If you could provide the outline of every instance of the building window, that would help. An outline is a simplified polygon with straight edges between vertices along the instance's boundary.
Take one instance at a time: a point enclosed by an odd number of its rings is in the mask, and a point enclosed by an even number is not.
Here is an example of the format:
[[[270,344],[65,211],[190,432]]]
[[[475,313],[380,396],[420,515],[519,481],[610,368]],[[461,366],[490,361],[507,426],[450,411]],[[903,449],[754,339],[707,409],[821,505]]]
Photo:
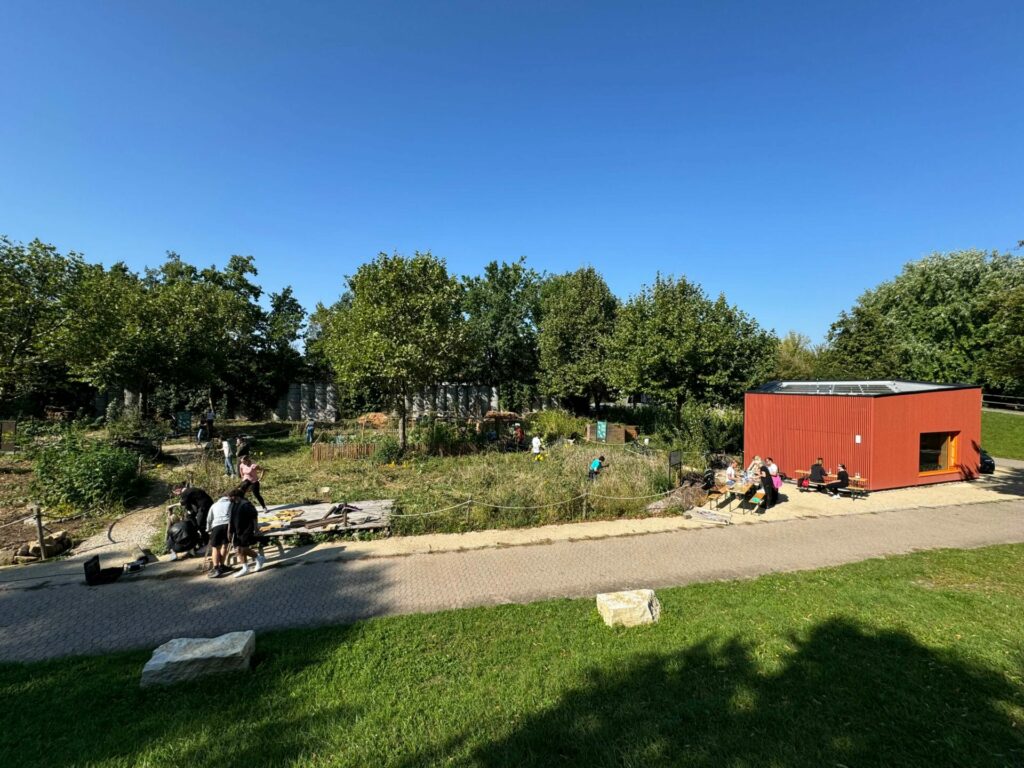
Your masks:
[[[946,433],[922,433],[920,437],[919,472],[925,474],[949,471],[956,468],[957,462],[957,433]]]

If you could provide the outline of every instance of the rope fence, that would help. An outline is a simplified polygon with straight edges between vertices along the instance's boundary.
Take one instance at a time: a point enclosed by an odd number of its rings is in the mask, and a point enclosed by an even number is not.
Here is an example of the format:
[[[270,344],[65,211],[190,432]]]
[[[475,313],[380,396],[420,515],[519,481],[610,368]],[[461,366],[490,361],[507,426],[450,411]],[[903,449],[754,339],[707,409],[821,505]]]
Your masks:
[[[519,506],[515,505],[498,505],[472,499],[468,499],[451,506],[436,510],[418,513],[391,513],[390,518],[409,518],[430,516],[452,511],[468,506],[478,506],[498,510],[514,510],[518,511],[531,510],[537,510],[571,504],[583,499],[591,498],[620,501],[638,501],[664,497],[672,494],[680,489],[675,488],[664,492],[639,496],[609,496],[586,492],[572,498],[544,504]]]

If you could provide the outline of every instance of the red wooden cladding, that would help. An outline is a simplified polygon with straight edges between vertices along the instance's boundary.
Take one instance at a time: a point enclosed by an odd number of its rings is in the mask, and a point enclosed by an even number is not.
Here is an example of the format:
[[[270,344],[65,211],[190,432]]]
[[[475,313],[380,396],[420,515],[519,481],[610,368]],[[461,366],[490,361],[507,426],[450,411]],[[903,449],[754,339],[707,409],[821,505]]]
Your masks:
[[[745,399],[744,454],[749,462],[755,455],[773,458],[781,471],[791,476],[798,470],[807,470],[819,456],[824,458],[826,468],[834,471],[839,463],[844,463],[852,478],[857,472],[867,480],[867,487],[876,490],[956,480],[976,476],[980,455],[981,389],[918,392],[880,397],[747,393]],[[948,473],[923,475],[919,471],[920,434],[926,432],[956,433],[959,468]]]

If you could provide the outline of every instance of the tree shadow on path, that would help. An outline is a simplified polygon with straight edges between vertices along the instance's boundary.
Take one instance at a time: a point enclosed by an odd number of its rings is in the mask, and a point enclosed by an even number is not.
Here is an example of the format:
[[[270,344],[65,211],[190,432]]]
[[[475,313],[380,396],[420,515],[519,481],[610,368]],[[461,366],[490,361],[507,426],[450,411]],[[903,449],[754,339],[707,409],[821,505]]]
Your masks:
[[[555,708],[532,714],[504,739],[473,749],[466,763],[487,766],[574,765],[585,766],[787,766],[813,768],[824,766],[1024,766],[1024,689],[995,672],[972,665],[947,652],[927,649],[905,633],[876,632],[839,618],[817,626],[803,639],[790,641],[795,650],[777,671],[767,672],[757,663],[758,649],[734,639],[722,646],[696,645],[679,654],[647,656],[616,671],[593,670],[586,685],[563,695]],[[444,762],[465,749],[472,737],[466,734],[431,755],[419,754],[409,765]]]

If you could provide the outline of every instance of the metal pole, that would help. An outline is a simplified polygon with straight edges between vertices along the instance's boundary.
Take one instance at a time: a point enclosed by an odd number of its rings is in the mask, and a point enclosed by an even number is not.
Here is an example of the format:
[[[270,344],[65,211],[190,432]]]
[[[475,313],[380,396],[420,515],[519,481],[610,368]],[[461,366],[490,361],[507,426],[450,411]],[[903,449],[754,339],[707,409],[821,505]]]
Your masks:
[[[34,516],[36,525],[37,535],[40,551],[40,556],[41,560],[46,560],[46,556],[42,520],[41,513],[41,509],[39,505],[31,505],[30,509]]]

